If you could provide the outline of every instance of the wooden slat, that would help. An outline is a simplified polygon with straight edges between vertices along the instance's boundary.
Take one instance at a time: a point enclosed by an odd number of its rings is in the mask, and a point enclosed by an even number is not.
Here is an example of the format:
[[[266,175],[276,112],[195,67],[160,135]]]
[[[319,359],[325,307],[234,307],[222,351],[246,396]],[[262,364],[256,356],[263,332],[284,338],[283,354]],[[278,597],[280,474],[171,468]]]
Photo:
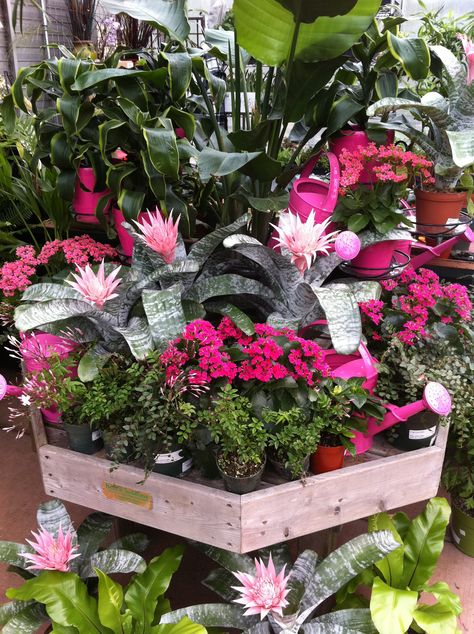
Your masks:
[[[242,500],[242,531],[241,552],[247,552],[289,539],[308,534],[365,517],[377,512],[388,510],[430,498],[437,494],[444,455],[444,448],[448,429],[440,428],[437,441],[439,445],[351,466],[338,471],[307,478],[304,485],[300,481],[248,494]]]
[[[33,407],[30,411],[31,428],[37,450],[41,447],[47,445],[48,443],[47,437],[45,431],[40,410]]]
[[[441,258],[435,258],[428,263],[430,267],[458,269],[474,272],[474,262],[470,262],[466,260],[445,259]]]
[[[110,472],[110,461],[47,445],[39,448],[40,461],[45,491],[49,495],[179,535],[237,552],[240,547],[240,496],[183,480],[152,473],[143,485],[136,483],[143,478],[143,471],[122,464],[116,471]],[[104,494],[102,487],[104,482],[131,490],[148,497],[152,504],[152,509],[144,508],[134,503],[108,499]]]

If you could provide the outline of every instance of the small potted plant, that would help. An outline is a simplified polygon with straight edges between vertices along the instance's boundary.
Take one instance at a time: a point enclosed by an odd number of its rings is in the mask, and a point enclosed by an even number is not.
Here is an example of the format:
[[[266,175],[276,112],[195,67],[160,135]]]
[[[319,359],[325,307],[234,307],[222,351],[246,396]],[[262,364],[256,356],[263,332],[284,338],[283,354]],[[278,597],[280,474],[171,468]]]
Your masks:
[[[451,441],[448,445],[442,480],[451,497],[452,505],[451,529],[455,546],[469,556],[474,557],[474,441],[471,437],[460,446],[456,446],[455,442]]]
[[[309,394],[313,416],[319,420],[318,424],[321,430],[320,440],[316,450],[310,457],[311,471],[316,474],[323,473],[342,468],[346,452],[355,456],[356,449],[352,440],[355,436],[355,431],[364,432],[367,428],[366,416],[371,416],[381,421],[385,413],[385,409],[381,405],[379,399],[371,396],[369,392],[362,387],[364,378],[352,378],[345,380],[336,378],[323,380],[318,389],[311,390]]]
[[[209,428],[212,439],[217,446],[217,452],[216,459],[218,468],[227,490],[239,494],[251,492],[258,486],[266,463],[265,449],[267,444],[267,434],[263,422],[252,415],[252,406],[250,400],[240,394],[228,384],[219,391],[217,398],[211,404],[210,408],[199,412],[198,420]]]
[[[294,407],[286,411],[281,411],[264,410],[263,415],[263,420],[268,430],[268,459],[277,474],[289,481],[303,476],[309,469],[310,455],[318,444],[320,438],[323,419],[316,417],[308,417],[308,412],[299,407]]]
[[[419,100],[384,98],[369,107],[368,114],[386,117],[391,111],[406,110],[422,125],[422,131],[415,125],[410,124],[406,118],[393,120],[381,125],[403,133],[419,146],[434,165],[435,180],[419,183],[415,191],[417,224],[419,232],[432,234],[447,232],[446,222],[458,220],[461,209],[467,206],[467,198],[471,197],[472,191],[464,192],[460,181],[466,169],[474,163],[474,102],[472,98],[472,85],[473,75],[469,71],[470,66],[458,60],[454,54],[443,46],[432,46],[431,50],[437,63],[433,68],[439,69],[436,74],[439,81],[440,92],[429,92]],[[464,41],[466,56],[472,45],[466,37]]]
[[[400,257],[398,252],[409,255],[411,240],[409,235],[401,236],[401,239],[394,239],[391,234],[399,226],[411,227],[412,223],[400,208],[400,201],[407,196],[408,187],[416,180],[427,182],[434,182],[431,174],[432,163],[421,156],[395,145],[377,147],[374,142],[351,151],[342,150],[340,158],[342,168],[339,200],[331,220],[341,223],[354,233],[374,232],[380,236],[378,242],[362,249],[359,255],[352,260],[351,265],[355,273],[368,277],[381,277],[389,271],[393,261]],[[369,184],[360,183],[360,175],[370,164],[374,181]]]

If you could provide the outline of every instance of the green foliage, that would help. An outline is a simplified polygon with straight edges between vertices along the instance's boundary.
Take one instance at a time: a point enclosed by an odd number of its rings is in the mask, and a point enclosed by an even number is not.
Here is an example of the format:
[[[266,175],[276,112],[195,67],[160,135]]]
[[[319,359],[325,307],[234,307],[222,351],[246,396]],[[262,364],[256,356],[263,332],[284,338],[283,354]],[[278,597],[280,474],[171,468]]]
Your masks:
[[[306,411],[298,407],[294,407],[287,411],[281,411],[263,410],[263,421],[268,430],[268,447],[273,449],[276,457],[290,472],[293,477],[297,478],[305,473],[305,461],[310,454],[314,452],[319,440],[322,428],[326,421],[316,416],[309,419]]]
[[[392,516],[386,513],[380,513],[369,518],[369,531],[389,530],[399,545],[397,549],[353,580],[338,594],[338,603],[342,608],[348,601],[348,596],[358,588],[360,584],[372,586],[370,609],[374,624],[380,634],[405,634],[410,627],[419,626],[421,632],[432,634],[439,632],[457,634],[457,617],[461,611],[459,597],[450,591],[449,587],[443,582],[429,584],[444,546],[444,538],[450,515],[449,505],[444,498],[433,498],[428,503],[422,513],[410,521],[403,512]],[[422,592],[432,593],[437,600],[435,604],[429,605],[420,602]],[[442,629],[436,629],[437,623],[442,625]]]
[[[273,616],[260,623],[257,616],[243,616],[243,609],[230,603],[238,596],[236,592],[229,592],[229,587],[235,584],[233,572],[243,571],[253,575],[254,567],[253,559],[248,555],[238,555],[203,545],[204,552],[225,568],[213,572],[204,583],[222,597],[227,603],[210,604],[185,608],[164,615],[162,622],[175,623],[185,616],[200,622],[207,627],[233,628],[249,633],[259,631],[269,634],[280,631],[282,627],[287,634],[295,634],[300,631],[317,632],[328,634],[338,632],[350,634],[362,633],[375,634],[369,610],[365,609],[339,610],[327,615],[320,609],[318,617],[313,616],[319,606],[353,578],[398,548],[398,543],[389,531],[382,531],[358,537],[345,544],[332,553],[323,561],[319,561],[316,552],[305,550],[297,559],[289,571],[287,606],[282,622]],[[257,553],[265,562],[271,550],[277,571],[285,564],[290,566],[291,559],[287,546],[283,544],[273,549],[266,549]]]
[[[454,503],[471,514],[474,510],[474,440],[471,438],[464,442],[460,447],[451,441],[448,445],[442,479],[443,484],[450,493]]]
[[[208,427],[213,442],[217,444],[221,452],[219,462],[225,471],[230,462],[234,462],[243,467],[250,465],[261,465],[264,458],[264,453],[267,442],[267,436],[263,422],[252,415],[252,404],[247,397],[239,395],[239,392],[228,384],[220,390],[217,397],[212,403],[210,409],[198,412],[198,421]]]
[[[148,540],[145,535],[138,533],[129,535],[120,542],[113,543],[104,550],[103,543],[112,531],[112,518],[102,513],[92,513],[81,523],[76,532],[65,507],[58,499],[40,504],[37,514],[38,525],[56,536],[60,526],[63,531],[71,530],[73,537],[73,543],[77,544],[80,556],[71,562],[71,569],[80,576],[70,573],[68,580],[69,586],[63,590],[59,581],[55,586],[58,592],[66,594],[70,591],[82,593],[79,577],[89,584],[89,578],[97,576],[93,565],[99,559],[103,570],[108,573],[123,572],[134,572],[145,569],[145,562],[139,554],[148,546]],[[31,598],[27,604],[22,601],[14,601],[5,605],[0,615],[0,624],[5,632],[35,632],[47,618],[46,612]],[[18,552],[33,552],[30,546],[8,542],[0,542],[0,561],[13,565],[13,570],[26,579],[36,578],[38,571],[27,571],[28,562],[24,558],[18,556]],[[44,573],[37,578],[44,578]],[[22,629],[30,626],[32,629]]]
[[[164,596],[173,575],[179,566],[182,558],[182,546],[167,549],[159,556],[153,559],[142,573],[134,577],[125,589],[99,569],[95,570],[99,580],[97,599],[88,592],[88,588],[74,572],[63,573],[52,571],[46,571],[36,578],[28,580],[19,588],[12,588],[7,591],[7,596],[22,601],[35,600],[44,604],[53,626],[55,632],[66,631],[81,634],[87,632],[102,634],[135,634],[139,632],[143,634],[205,634],[206,630],[186,619],[180,620],[176,626],[160,625],[162,614],[161,607],[167,610],[169,605]]]

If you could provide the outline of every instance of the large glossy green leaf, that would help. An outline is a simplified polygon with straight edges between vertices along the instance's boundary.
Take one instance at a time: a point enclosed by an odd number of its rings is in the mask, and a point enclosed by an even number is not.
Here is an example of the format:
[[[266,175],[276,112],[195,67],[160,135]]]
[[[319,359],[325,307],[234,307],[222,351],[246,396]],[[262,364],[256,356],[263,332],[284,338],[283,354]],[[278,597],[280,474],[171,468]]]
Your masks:
[[[174,285],[167,289],[159,291],[149,290],[144,290],[142,297],[143,305],[151,331],[155,346],[163,346],[169,341],[182,333],[186,325],[182,304],[182,285]]]
[[[190,29],[187,19],[187,5],[186,0],[174,0],[171,2],[168,0],[102,0],[103,7],[109,12],[113,14],[123,12],[139,20],[152,23],[157,29],[167,34],[173,39],[183,42],[187,39]]]
[[[105,513],[94,512],[87,516],[77,530],[78,544],[82,562],[86,562],[92,555],[96,553],[112,530],[113,522],[113,518]]]
[[[301,630],[304,634],[308,634],[312,631],[308,626],[316,625],[337,626],[349,628],[363,634],[377,634],[377,630],[375,629],[369,609],[357,608],[351,609],[339,610],[318,616],[307,624],[302,626]]]
[[[171,179],[175,180],[178,178],[179,162],[178,150],[174,131],[163,128],[143,128],[143,133],[147,146],[150,159],[155,169],[160,173]]]
[[[157,600],[165,593],[169,586],[172,576],[180,566],[183,553],[183,546],[179,545],[165,550],[161,555],[152,559],[147,568],[144,572],[134,577],[127,589],[125,595],[125,600],[128,608],[138,622],[143,628],[152,624],[154,618]]]
[[[389,531],[381,531],[381,532],[365,534],[355,538],[334,551],[317,567],[314,575],[308,582],[302,602],[302,609],[313,611],[323,601],[335,593],[355,576],[400,546]]]
[[[451,512],[449,504],[445,498],[438,497],[430,499],[423,512],[413,520],[404,541],[405,545],[404,566],[403,587],[408,587],[414,590],[419,590],[431,577],[444,546],[444,539]]]
[[[432,593],[438,601],[450,609],[453,613],[457,615],[461,614],[463,608],[462,607],[460,597],[451,591],[448,584],[445,582],[437,582],[430,585],[425,585],[422,591]]]
[[[419,605],[413,614],[414,619],[417,625],[427,634],[458,634],[460,631],[457,626],[457,616],[446,606],[441,603],[437,603],[434,605]]]
[[[294,32],[298,30],[295,54],[297,59],[309,62],[337,57],[347,51],[367,28],[380,5],[379,0],[342,0],[333,4],[322,1],[308,3],[303,0],[259,0],[258,5],[252,0],[234,0],[234,12],[239,44],[258,60],[271,66],[279,66],[289,58]]]
[[[153,70],[132,70],[117,68],[105,68],[84,73],[78,77],[76,81],[72,86],[73,90],[83,91],[105,81],[113,81],[121,83],[119,92],[125,96],[125,93],[129,94],[131,90],[137,91],[135,81],[138,77],[148,81],[156,87],[164,87],[167,73],[166,69],[162,68]],[[130,93],[131,98],[138,93]]]
[[[111,579],[98,568],[95,573],[98,577],[98,612],[101,623],[105,626],[111,629],[114,633],[121,634],[123,630],[122,627],[122,617],[121,613],[123,601],[123,590],[121,585]]]
[[[91,634],[110,634],[107,628],[101,625],[97,611],[97,601],[88,594],[87,588],[77,575],[73,573],[66,573],[49,571],[47,575],[41,575],[25,582],[20,588],[10,588],[7,592],[7,596],[14,599],[29,600],[34,599],[44,604],[51,619],[60,625],[76,627],[81,632],[87,632]]]
[[[187,52],[174,53],[162,52],[161,55],[168,65],[169,79],[171,95],[174,101],[179,101],[185,94],[190,84],[192,73],[192,65],[191,58]]]
[[[380,572],[387,584],[396,587],[398,587],[402,579],[403,573],[403,563],[404,553],[403,542],[390,515],[386,513],[379,513],[370,517],[368,523],[369,531],[372,532],[382,530],[389,530],[395,539],[402,547],[395,550],[386,557],[375,563],[375,565]]]
[[[189,618],[185,617],[175,624],[161,624],[154,627],[150,630],[150,634],[206,634],[206,630],[203,626],[193,622]]]
[[[188,617],[193,621],[202,625],[207,628],[213,627],[222,628],[231,628],[241,630],[245,630],[258,622],[256,617],[247,617],[243,616],[244,610],[238,605],[217,604],[206,604],[194,606],[173,611],[163,615],[161,619],[161,623],[177,623],[184,617]]]
[[[380,578],[376,577],[373,584],[370,605],[370,609],[373,621],[377,629],[380,634],[405,634],[412,623],[418,600],[418,592],[409,590],[405,590],[391,587],[384,583]]]
[[[206,148],[200,153],[197,164],[201,180],[205,183],[213,176],[224,176],[235,172],[254,159],[259,156],[260,152],[223,152],[210,148]]]
[[[417,81],[426,78],[430,69],[430,52],[427,43],[423,38],[413,37],[398,37],[389,31],[387,31],[387,39],[389,48],[392,54],[401,64],[406,74],[412,79]]]
[[[209,52],[224,61],[227,61],[230,51],[231,62],[234,68],[236,59],[235,52],[235,35],[233,30],[226,30],[220,28],[216,29],[205,29],[205,40],[210,48]],[[249,54],[240,47],[240,53],[243,66],[246,66],[250,58]]]

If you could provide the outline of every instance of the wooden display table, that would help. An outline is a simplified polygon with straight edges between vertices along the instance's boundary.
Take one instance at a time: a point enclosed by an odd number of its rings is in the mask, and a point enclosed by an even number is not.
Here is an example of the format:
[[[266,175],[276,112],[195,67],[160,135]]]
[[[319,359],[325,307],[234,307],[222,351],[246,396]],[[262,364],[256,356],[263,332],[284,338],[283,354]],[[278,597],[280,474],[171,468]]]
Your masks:
[[[51,496],[224,549],[243,553],[333,527],[380,512],[427,499],[437,494],[448,433],[448,427],[441,427],[435,445],[410,452],[401,452],[386,443],[379,434],[371,451],[347,461],[347,465],[341,470],[286,483],[268,470],[258,491],[240,496],[224,491],[222,481],[204,479],[194,472],[182,479],[152,473],[142,485],[143,471],[130,465],[120,465],[118,469],[110,470],[112,464],[100,453],[90,456],[48,444],[40,413],[36,409],[32,414],[32,428],[38,453],[45,492]]]

